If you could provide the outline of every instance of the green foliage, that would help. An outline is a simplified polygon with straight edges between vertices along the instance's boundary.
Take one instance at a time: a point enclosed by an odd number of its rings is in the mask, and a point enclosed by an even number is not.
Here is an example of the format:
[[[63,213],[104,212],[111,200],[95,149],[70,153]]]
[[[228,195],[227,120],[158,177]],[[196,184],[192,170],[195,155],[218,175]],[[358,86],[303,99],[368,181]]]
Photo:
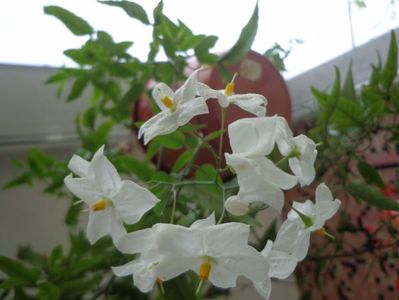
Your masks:
[[[51,15],[59,19],[70,31],[76,35],[89,35],[93,33],[93,29],[86,21],[65,9],[57,6],[45,6],[44,11],[46,14]]]
[[[220,57],[218,63],[222,65],[228,65],[236,63],[244,57],[248,53],[255,38],[257,32],[258,24],[258,3],[256,3],[253,13],[247,24],[243,28],[237,41],[230,50]]]
[[[134,2],[128,1],[99,1],[100,3],[112,6],[120,7],[121,8],[125,11],[127,15],[140,21],[144,24],[149,25],[150,23],[147,14],[143,8],[138,4]]]

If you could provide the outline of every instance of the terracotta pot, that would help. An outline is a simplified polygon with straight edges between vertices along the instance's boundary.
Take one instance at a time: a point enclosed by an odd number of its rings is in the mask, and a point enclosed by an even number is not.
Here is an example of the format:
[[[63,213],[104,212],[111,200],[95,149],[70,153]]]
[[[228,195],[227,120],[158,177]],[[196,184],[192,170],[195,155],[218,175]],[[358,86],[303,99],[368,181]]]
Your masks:
[[[227,68],[233,75],[237,71],[237,76],[235,80],[235,94],[250,93],[256,93],[264,95],[268,101],[267,108],[267,115],[272,115],[277,114],[286,118],[289,123],[291,122],[291,104],[288,89],[282,77],[278,71],[269,60],[262,55],[251,50],[242,61]],[[219,104],[216,100],[211,99],[207,101],[210,114],[195,116],[191,121],[192,124],[205,124],[206,128],[201,129],[202,133],[206,135],[221,128],[221,116]],[[224,85],[219,71],[215,68],[206,68],[197,75],[200,81],[215,89],[224,89]],[[144,96],[137,103],[134,110],[134,121],[144,121],[150,118],[152,114],[148,99]],[[225,126],[241,118],[253,117],[255,116],[234,105],[228,106],[225,122]],[[182,151],[177,151],[167,150],[164,154],[160,165],[162,170],[169,171]],[[195,163],[199,165],[207,163],[214,165],[213,157],[207,149],[202,149],[199,154]],[[223,153],[231,151],[227,135],[226,133],[223,142]],[[217,153],[219,147],[219,138],[209,142]],[[193,69],[197,69],[197,65],[192,63]],[[226,173],[225,179],[229,177]]]

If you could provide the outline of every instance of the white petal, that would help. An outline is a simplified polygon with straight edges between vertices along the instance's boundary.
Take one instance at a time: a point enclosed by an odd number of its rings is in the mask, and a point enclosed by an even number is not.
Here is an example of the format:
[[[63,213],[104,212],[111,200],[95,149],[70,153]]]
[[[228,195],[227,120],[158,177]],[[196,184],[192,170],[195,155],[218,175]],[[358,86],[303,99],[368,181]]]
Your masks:
[[[213,211],[207,218],[198,220],[191,224],[190,228],[193,229],[205,228],[207,227],[214,226],[216,222],[215,219],[215,215]]]
[[[299,232],[299,235],[294,246],[293,256],[299,261],[302,261],[306,256],[309,248],[310,240],[310,235],[311,231],[307,230],[303,230]]]
[[[89,162],[77,155],[73,155],[68,164],[68,167],[72,172],[81,177],[85,177],[88,176]]]
[[[244,94],[240,95],[233,95],[228,97],[229,102],[233,103],[240,107],[240,108],[253,114],[259,117],[264,117],[266,113],[266,109],[265,106],[267,103],[267,101],[265,97],[261,95],[257,94]]]
[[[91,244],[93,244],[99,239],[104,236],[108,235],[110,233],[111,221],[111,213],[110,209],[105,209],[105,210],[97,212],[90,212],[89,215],[89,219],[87,227],[87,237]]]
[[[152,95],[159,108],[163,111],[167,111],[170,109],[163,104],[162,99],[163,98],[166,96],[170,98],[170,99],[174,101],[173,96],[174,98],[174,93],[172,89],[170,87],[163,83],[159,83],[153,88]]]
[[[170,133],[174,131],[178,128],[177,118],[176,114],[168,111],[164,111],[159,113],[148,120],[140,127],[139,132],[139,138],[144,134],[144,145],[145,145],[156,136],[163,135]]]
[[[222,288],[228,288],[235,287],[236,285],[237,278],[240,274],[236,272],[232,272],[231,268],[226,268],[227,266],[223,264],[223,261],[219,261],[215,264],[212,264],[211,273],[210,271],[209,278],[208,278],[211,283],[216,286]]]
[[[112,196],[120,187],[121,183],[120,177],[116,169],[113,165],[108,159],[105,155],[95,155],[89,166],[89,172],[90,176],[94,178],[95,183],[100,187],[104,195],[108,197]]]
[[[270,278],[267,279],[267,280],[260,282],[255,282],[254,285],[255,288],[260,295],[266,299],[266,300],[270,298],[270,297],[272,286]]]
[[[123,224],[122,220],[120,220],[116,214],[114,209],[111,209],[110,228],[110,234],[112,238],[114,244],[116,244],[119,239],[120,238],[125,235],[127,234],[127,232]]]
[[[226,210],[231,214],[237,216],[242,216],[248,213],[249,209],[249,204],[246,202],[240,201],[240,199],[236,194],[235,196],[231,196],[228,198],[227,199],[224,204]]]
[[[111,268],[114,274],[119,277],[122,277],[133,274],[135,267],[137,264],[136,260],[133,260],[123,265],[112,267]]]
[[[206,251],[205,255],[215,257],[233,254],[242,253],[243,249],[246,249],[247,247],[249,237],[250,229],[249,225],[241,223],[235,222],[227,223],[206,228],[206,231],[204,231],[203,241],[202,243],[203,247]]]
[[[128,224],[134,224],[149,210],[160,200],[148,190],[142,187],[131,181],[127,180],[123,180],[120,188],[116,194],[112,196],[112,200],[114,204],[116,210],[121,219]]]
[[[276,140],[280,153],[285,156],[291,151],[293,134],[285,118],[279,116],[276,122]]]
[[[260,253],[261,253],[263,257],[268,258],[273,248],[274,243],[272,242],[274,241],[268,240],[264,248]]]
[[[253,159],[256,160],[256,164],[260,170],[260,172],[263,176],[266,182],[268,182],[280,188],[285,189],[291,189],[297,182],[297,178],[294,176],[285,172],[276,166],[272,161],[265,157],[257,157]]]
[[[115,243],[116,248],[123,253],[129,254],[133,254],[145,252],[154,247],[154,233],[152,228],[145,229],[129,233],[125,235],[118,239],[117,243]]]
[[[274,148],[277,133],[276,128],[279,118],[275,116],[271,117],[247,118],[240,119],[232,123],[228,127],[228,132],[231,146],[234,154],[251,155],[260,155],[262,156],[270,154]]]
[[[270,269],[269,273],[270,277],[281,279],[285,279],[289,277],[293,272],[295,269],[297,265],[297,259],[292,255],[290,255],[284,252],[278,251],[272,251],[270,257],[269,256],[270,265]]]
[[[74,195],[85,202],[90,206],[103,197],[99,187],[89,178],[73,178],[72,175],[68,175],[64,180],[65,185]]]
[[[201,97],[196,97],[198,98],[193,98],[186,100],[184,104],[179,105],[174,113],[175,115],[176,113],[176,118],[178,126],[181,126],[186,124],[195,116],[203,114],[209,113],[208,106],[206,105],[206,101]]]
[[[195,257],[173,256],[168,256],[161,260],[157,268],[157,273],[161,280],[165,281],[173,278],[191,269],[195,269],[195,267],[199,259],[199,258]]]
[[[315,195],[316,201],[317,202],[325,201],[328,202],[333,201],[333,196],[330,190],[325,183],[320,183],[316,189]]]
[[[197,92],[197,85],[198,81],[197,79],[197,75],[200,70],[201,69],[198,69],[193,72],[190,75],[182,86],[177,90],[176,91],[174,97],[177,104],[182,104],[192,99],[196,96]]]
[[[216,90],[212,89],[208,86],[202,83],[198,83],[198,91],[201,97],[202,97],[206,100],[211,99],[217,99],[218,101],[220,106],[225,108],[229,106],[229,102],[227,97],[224,95],[223,90]]]
[[[300,202],[294,201],[292,205],[293,207],[294,208],[306,216],[314,218],[316,213],[315,212],[315,207],[314,203],[310,200],[306,200],[304,203]],[[300,217],[297,212],[293,211],[290,211],[288,218],[291,219],[299,219]]]

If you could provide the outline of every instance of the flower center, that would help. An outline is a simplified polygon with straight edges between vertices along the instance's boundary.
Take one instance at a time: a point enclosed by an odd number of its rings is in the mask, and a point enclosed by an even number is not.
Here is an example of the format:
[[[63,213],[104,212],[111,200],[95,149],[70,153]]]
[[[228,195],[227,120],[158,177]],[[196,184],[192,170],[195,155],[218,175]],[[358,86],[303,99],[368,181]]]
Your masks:
[[[108,203],[109,201],[105,199],[104,200],[103,198],[98,200],[91,206],[92,210],[96,212],[105,210],[107,207],[109,203]]]
[[[237,75],[237,71],[233,76],[232,80],[225,86],[224,93],[225,96],[230,96],[234,94],[235,87],[235,83],[234,82]]]
[[[169,109],[172,111],[175,111],[176,110],[176,106],[174,101],[169,96],[165,96],[161,98],[161,102]]]
[[[211,270],[211,266],[210,262],[202,262],[199,269],[199,276],[200,280],[208,280],[209,275]]]
[[[316,234],[323,237],[324,236],[326,235],[326,231],[324,227],[321,228],[315,231]]]

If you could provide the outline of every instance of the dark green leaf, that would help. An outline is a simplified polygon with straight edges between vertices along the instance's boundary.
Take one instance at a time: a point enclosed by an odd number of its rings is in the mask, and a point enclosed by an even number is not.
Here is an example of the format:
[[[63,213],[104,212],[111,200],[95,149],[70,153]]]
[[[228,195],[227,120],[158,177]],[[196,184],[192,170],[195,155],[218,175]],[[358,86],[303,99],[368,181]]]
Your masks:
[[[9,276],[23,281],[29,283],[34,283],[38,280],[40,276],[40,272],[38,270],[26,267],[23,263],[19,262],[20,261],[13,260],[4,256],[0,255],[0,271],[1,271]]]
[[[169,134],[156,137],[156,138],[160,144],[161,145],[166,148],[171,149],[178,149],[182,148],[185,144],[185,138],[183,133],[179,131],[176,131]]]
[[[3,189],[9,189],[14,188],[18,186],[26,184],[31,185],[32,185],[33,175],[31,172],[27,171],[15,178],[14,178],[8,182],[3,186]]]
[[[233,64],[241,60],[249,51],[255,38],[257,32],[258,22],[258,4],[257,2],[254,11],[250,19],[241,32],[238,40],[232,48],[219,59],[219,63],[226,65]]]
[[[60,291],[58,287],[53,284],[49,282],[44,282],[39,285],[39,300],[55,300],[59,299],[60,295]]]
[[[147,25],[150,24],[146,11],[138,4],[134,2],[130,1],[99,1],[100,3],[108,5],[122,8],[126,13],[128,15],[131,17],[136,19]]]
[[[5,279],[3,282],[0,283],[0,290],[4,289],[5,290],[9,289],[23,285],[27,284],[26,283],[25,281],[14,277],[13,277]],[[2,299],[1,296],[0,299]]]
[[[65,216],[64,223],[69,226],[76,226],[79,220],[79,216],[81,215],[83,205],[81,204],[83,203],[77,203],[75,202],[71,204]]]
[[[88,83],[89,82],[87,77],[79,77],[81,78],[77,78],[74,82],[70,92],[67,98],[68,103],[70,101],[76,100],[81,94],[86,87]]]
[[[359,172],[365,180],[366,184],[372,184],[382,189],[385,185],[378,172],[375,168],[362,159],[359,159],[358,162],[357,167]]]
[[[381,78],[381,83],[382,85],[385,89],[387,91],[389,90],[397,74],[398,62],[398,53],[396,37],[395,31],[391,30],[391,36],[388,55],[387,56],[386,62],[382,71]]]
[[[85,35],[93,33],[93,29],[86,21],[65,9],[57,6],[45,6],[44,11],[46,14],[51,15],[59,19],[70,31],[76,35]]]
[[[218,56],[214,54],[209,53],[209,49],[213,47],[215,44],[218,38],[215,36],[207,36],[202,39],[202,41],[194,48],[195,54],[199,62],[203,64],[213,64],[217,62],[218,58]]]
[[[353,77],[352,70],[352,62],[351,62],[348,68],[346,76],[342,90],[342,96],[348,99],[355,100],[356,100],[356,95]]]
[[[353,196],[358,199],[362,200],[368,204],[378,209],[385,210],[392,210],[399,211],[399,204],[393,200],[389,198],[384,196],[381,192],[372,188],[367,184],[358,182],[352,182],[346,186],[346,190]]]

